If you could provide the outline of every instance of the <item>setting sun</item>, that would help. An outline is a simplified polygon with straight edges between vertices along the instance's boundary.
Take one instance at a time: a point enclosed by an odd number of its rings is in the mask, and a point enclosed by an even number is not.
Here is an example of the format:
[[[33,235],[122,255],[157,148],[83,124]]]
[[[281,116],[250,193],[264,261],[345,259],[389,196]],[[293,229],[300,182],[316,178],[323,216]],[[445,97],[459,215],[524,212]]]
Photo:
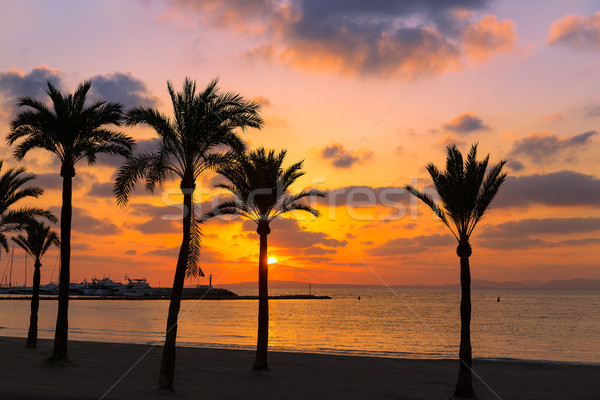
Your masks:
[[[270,257],[268,260],[268,264],[273,264],[277,263],[277,259],[274,257]]]

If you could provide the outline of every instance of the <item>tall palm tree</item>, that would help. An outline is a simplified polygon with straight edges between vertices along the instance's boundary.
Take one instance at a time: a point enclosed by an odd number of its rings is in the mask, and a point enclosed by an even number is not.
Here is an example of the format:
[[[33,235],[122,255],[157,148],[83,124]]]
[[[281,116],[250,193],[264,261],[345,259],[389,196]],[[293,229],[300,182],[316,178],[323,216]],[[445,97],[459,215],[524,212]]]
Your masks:
[[[205,214],[205,219],[224,214],[240,215],[257,223],[257,232],[260,237],[259,264],[259,305],[256,360],[253,366],[253,370],[268,370],[267,356],[269,311],[268,306],[268,248],[267,237],[271,231],[270,222],[278,216],[293,211],[306,211],[318,218],[320,212],[301,200],[315,196],[324,197],[325,193],[316,189],[307,189],[293,195],[288,193],[289,188],[297,179],[306,173],[302,170],[303,161],[298,162],[285,169],[282,166],[287,151],[283,150],[277,156],[272,149],[267,153],[264,148],[260,148],[247,154],[240,155],[235,162],[222,168],[217,171],[229,180],[231,184],[221,184],[216,186],[229,190],[235,195],[235,200],[227,201],[221,204],[211,211]]]
[[[460,365],[457,383],[454,394],[455,397],[464,398],[475,397],[472,385],[472,353],[470,335],[471,305],[470,288],[471,282],[469,258],[473,254],[469,240],[475,227],[488,210],[490,205],[507,176],[503,171],[506,160],[502,161],[490,168],[486,177],[486,172],[488,168],[489,154],[481,161],[477,161],[477,143],[473,144],[465,162],[461,153],[454,144],[447,147],[446,171],[440,172],[433,163],[427,164],[427,170],[432,178],[435,189],[441,201],[441,205],[437,203],[428,195],[409,185],[405,188],[431,208],[435,214],[450,230],[458,242],[456,251],[460,259],[461,301],[460,305],[461,333],[459,356]]]
[[[193,195],[198,177],[207,169],[216,167],[228,161],[232,156],[224,150],[245,151],[245,144],[235,132],[235,128],[262,128],[263,121],[258,112],[260,107],[257,103],[245,99],[235,92],[220,93],[216,78],[202,92],[196,93],[196,82],[186,78],[181,92],[176,93],[169,81],[167,85],[173,107],[173,119],[147,107],[134,108],[127,113],[126,121],[128,125],[147,124],[155,130],[160,139],[158,149],[153,153],[140,153],[130,158],[120,169],[114,187],[114,193],[119,205],[126,205],[136,182],[145,177],[146,189],[151,192],[170,178],[178,179],[183,198],[183,236],[176,267],[169,309],[159,380],[159,388],[173,391],[176,348],[177,323],[185,276],[205,276],[198,265],[200,245],[200,231],[194,205]]]
[[[36,221],[28,225],[25,229],[26,237],[20,234],[11,239],[18,245],[34,260],[34,269],[30,321],[28,335],[25,347],[32,348],[37,347],[37,329],[39,302],[40,274],[40,269],[42,265],[41,260],[43,256],[52,245],[60,246],[60,241],[56,232],[50,230],[50,227]]]
[[[36,178],[34,174],[26,174],[25,168],[21,167],[16,169],[12,168],[7,170],[0,177],[0,244],[7,253],[9,249],[6,233],[19,231],[30,224],[36,222],[35,218],[40,217],[48,220],[52,222],[56,222],[56,218],[48,211],[40,208],[32,207],[22,207],[15,210],[11,208],[22,199],[30,197],[37,198],[43,194],[43,189],[36,187],[22,187],[27,183]],[[2,169],[4,161],[0,159],[0,172]]]
[[[11,123],[11,131],[7,138],[8,145],[19,142],[14,152],[14,156],[21,161],[31,149],[44,149],[56,154],[61,164],[60,175],[63,179],[62,188],[62,204],[60,222],[61,248],[61,261],[58,309],[53,354],[49,361],[68,361],[67,353],[68,331],[68,304],[69,298],[72,204],[72,181],[75,174],[75,164],[83,158],[87,158],[88,164],[93,164],[100,153],[129,157],[134,146],[134,141],[128,135],[106,128],[107,125],[120,125],[122,117],[122,108],[120,104],[100,100],[86,106],[86,98],[91,86],[91,81],[85,81],[79,85],[73,94],[64,95],[49,82],[47,92],[52,104],[52,109],[39,101],[29,97],[22,97],[17,104],[28,109],[21,111]]]

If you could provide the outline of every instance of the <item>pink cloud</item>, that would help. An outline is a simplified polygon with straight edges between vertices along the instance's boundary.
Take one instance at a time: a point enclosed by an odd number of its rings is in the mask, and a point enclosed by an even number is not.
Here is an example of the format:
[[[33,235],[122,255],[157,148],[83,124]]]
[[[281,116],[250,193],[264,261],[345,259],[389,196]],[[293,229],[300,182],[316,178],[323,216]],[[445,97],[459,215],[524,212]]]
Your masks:
[[[548,39],[547,41],[549,45],[561,45],[573,48],[579,50],[586,50],[590,51],[600,49],[600,10],[594,14],[588,17],[569,14],[554,22],[552,24],[548,33]]]
[[[478,61],[486,61],[492,54],[500,52],[510,51],[516,48],[515,43],[517,38],[516,29],[516,24],[510,20],[499,21],[495,15],[487,15],[468,33],[464,40],[464,48],[470,59]]]
[[[279,2],[272,0],[231,0],[196,2],[189,0],[172,0],[170,13],[192,13],[204,22],[220,28],[251,34],[260,41],[246,52],[247,59],[277,61],[295,68],[335,74],[364,75],[413,79],[427,71],[435,73],[460,70],[470,60],[485,61],[494,53],[513,49],[517,35],[514,22],[507,20],[499,21],[495,15],[486,15],[461,42],[454,46],[455,41],[474,19],[475,11],[485,7],[485,1],[455,2],[420,2],[415,0],[402,2],[350,2],[339,0],[324,2],[313,2],[302,0]]]

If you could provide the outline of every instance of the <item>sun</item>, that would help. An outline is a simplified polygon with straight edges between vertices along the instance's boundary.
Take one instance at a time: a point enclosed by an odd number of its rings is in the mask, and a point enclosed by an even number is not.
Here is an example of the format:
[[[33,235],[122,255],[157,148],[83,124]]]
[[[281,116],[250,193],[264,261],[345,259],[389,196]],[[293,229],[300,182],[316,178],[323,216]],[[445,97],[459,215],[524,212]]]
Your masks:
[[[275,257],[271,257],[269,258],[268,259],[268,264],[273,264],[277,263],[277,259]]]

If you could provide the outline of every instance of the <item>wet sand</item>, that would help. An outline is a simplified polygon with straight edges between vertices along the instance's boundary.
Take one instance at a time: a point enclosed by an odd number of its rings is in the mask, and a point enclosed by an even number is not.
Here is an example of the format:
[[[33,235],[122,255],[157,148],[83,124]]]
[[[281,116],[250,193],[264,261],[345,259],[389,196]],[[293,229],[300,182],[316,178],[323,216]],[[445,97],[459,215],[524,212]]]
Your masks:
[[[269,362],[272,372],[257,373],[250,370],[254,359],[253,351],[192,348],[178,348],[175,393],[158,391],[156,387],[162,347],[158,346],[72,341],[69,348],[72,366],[49,365],[44,360],[51,354],[52,340],[39,340],[38,349],[24,349],[25,338],[0,337],[0,352],[3,360],[0,372],[0,399],[250,399],[448,399],[452,394],[458,368],[458,360],[416,360],[295,353],[271,352]],[[600,366],[572,365],[503,361],[486,361],[474,360],[474,371],[480,378],[474,377],[476,393],[480,399],[579,399],[600,399]]]

